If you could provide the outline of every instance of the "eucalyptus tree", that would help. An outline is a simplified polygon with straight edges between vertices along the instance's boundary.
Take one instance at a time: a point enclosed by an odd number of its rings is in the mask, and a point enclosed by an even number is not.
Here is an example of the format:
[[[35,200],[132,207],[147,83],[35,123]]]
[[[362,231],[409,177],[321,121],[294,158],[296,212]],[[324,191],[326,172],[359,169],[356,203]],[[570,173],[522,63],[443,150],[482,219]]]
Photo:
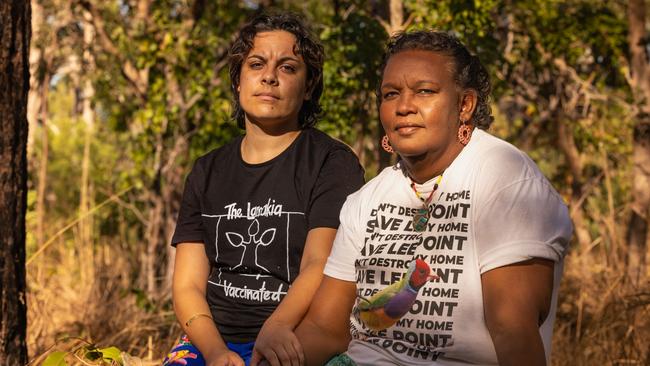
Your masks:
[[[27,362],[26,331],[26,305],[25,250],[25,216],[27,200],[27,165],[26,152],[28,125],[26,114],[29,85],[29,65],[28,58],[31,33],[30,18],[30,2],[26,0],[14,0],[0,2],[0,82],[0,223],[0,310],[0,365],[23,365]]]

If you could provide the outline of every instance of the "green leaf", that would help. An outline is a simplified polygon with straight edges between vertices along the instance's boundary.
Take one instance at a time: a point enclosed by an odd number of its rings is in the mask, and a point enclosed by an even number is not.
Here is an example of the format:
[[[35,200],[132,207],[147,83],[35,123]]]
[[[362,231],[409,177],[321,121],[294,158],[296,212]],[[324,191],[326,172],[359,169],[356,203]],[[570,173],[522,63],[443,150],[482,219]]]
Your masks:
[[[98,351],[102,353],[102,357],[106,360],[111,360],[116,361],[120,363],[122,362],[121,355],[121,351],[116,347],[112,346],[112,347],[103,348]]]
[[[67,352],[60,351],[56,351],[48,355],[48,356],[43,362],[40,366],[67,366],[67,362],[65,361],[65,357],[67,354]]]
[[[91,361],[95,361],[101,358],[102,358],[103,354],[99,352],[96,348],[92,348],[92,349],[87,350],[85,354],[84,353],[84,358]]]

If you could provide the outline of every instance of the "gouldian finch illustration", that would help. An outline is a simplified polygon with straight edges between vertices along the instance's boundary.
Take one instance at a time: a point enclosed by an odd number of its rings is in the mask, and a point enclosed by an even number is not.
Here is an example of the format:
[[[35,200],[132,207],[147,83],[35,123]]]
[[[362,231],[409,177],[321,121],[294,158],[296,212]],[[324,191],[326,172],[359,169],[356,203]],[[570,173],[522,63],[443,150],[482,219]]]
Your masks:
[[[362,298],[356,309],[362,322],[369,328],[376,331],[386,329],[394,324],[409,311],[416,299],[419,289],[430,280],[438,279],[438,277],[430,274],[431,270],[428,264],[419,258],[411,262],[405,275],[397,282],[385,288],[374,295],[369,299]]]

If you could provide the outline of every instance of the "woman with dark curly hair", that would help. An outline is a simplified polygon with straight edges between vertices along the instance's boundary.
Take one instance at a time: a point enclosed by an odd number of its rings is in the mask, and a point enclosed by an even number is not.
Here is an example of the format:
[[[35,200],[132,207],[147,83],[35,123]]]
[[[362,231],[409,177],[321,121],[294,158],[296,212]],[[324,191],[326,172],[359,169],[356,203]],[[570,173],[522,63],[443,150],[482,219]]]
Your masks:
[[[323,48],[298,17],[290,14],[264,14],[257,17],[243,27],[230,51],[230,75],[234,100],[233,117],[246,134],[198,159],[188,177],[172,243],[176,248],[173,288],[174,310],[185,335],[164,361],[166,365],[254,365],[262,361],[275,366],[302,363],[302,349],[292,330],[303,317],[322,277],[322,271],[338,226],[339,211],[346,197],[363,184],[363,170],[353,152],[346,146],[312,127],[320,111],[319,100],[322,90]]]
[[[295,333],[302,342],[307,365],[321,365],[331,357],[344,352],[330,361],[329,365],[544,365],[550,356],[550,342],[563,260],[572,230],[566,206],[530,158],[513,146],[487,133],[492,120],[489,103],[490,84],[487,70],[455,37],[443,32],[417,31],[395,35],[388,44],[378,93],[379,115],[386,134],[383,147],[400,155],[398,164],[385,170],[346,200],[341,212],[340,225],[331,254],[326,265],[324,278],[307,315]]]

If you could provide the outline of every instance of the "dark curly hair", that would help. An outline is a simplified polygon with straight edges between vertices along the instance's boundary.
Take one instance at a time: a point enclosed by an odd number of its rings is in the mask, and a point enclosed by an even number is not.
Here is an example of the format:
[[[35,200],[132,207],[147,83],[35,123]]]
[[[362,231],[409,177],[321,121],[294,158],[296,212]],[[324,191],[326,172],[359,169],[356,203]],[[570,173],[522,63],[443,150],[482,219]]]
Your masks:
[[[477,93],[477,105],[470,121],[478,128],[487,130],[493,121],[489,101],[491,89],[491,84],[488,72],[477,56],[471,55],[465,46],[453,35],[443,32],[422,30],[424,31],[401,32],[392,36],[388,42],[381,67],[381,76],[377,91],[377,102],[381,104],[381,95],[379,91],[383,80],[383,74],[388,61],[392,56],[400,52],[410,50],[418,50],[431,51],[449,56],[453,60],[454,68],[454,79],[457,85],[464,89],[474,89]]]
[[[309,100],[305,100],[299,112],[299,127],[304,128],[313,126],[316,122],[321,109],[319,102],[323,89],[323,73],[324,49],[317,37],[314,36],[299,16],[292,13],[285,12],[281,13],[263,13],[258,15],[242,27],[237,38],[232,45],[229,52],[229,72],[231,83],[231,89],[234,95],[232,118],[236,120],[239,127],[244,129],[244,112],[240,106],[238,89],[240,82],[240,76],[243,62],[253,46],[254,39],[257,33],[278,30],[286,31],[293,34],[296,38],[295,53],[301,55],[307,67],[307,84],[311,91],[311,96]]]

